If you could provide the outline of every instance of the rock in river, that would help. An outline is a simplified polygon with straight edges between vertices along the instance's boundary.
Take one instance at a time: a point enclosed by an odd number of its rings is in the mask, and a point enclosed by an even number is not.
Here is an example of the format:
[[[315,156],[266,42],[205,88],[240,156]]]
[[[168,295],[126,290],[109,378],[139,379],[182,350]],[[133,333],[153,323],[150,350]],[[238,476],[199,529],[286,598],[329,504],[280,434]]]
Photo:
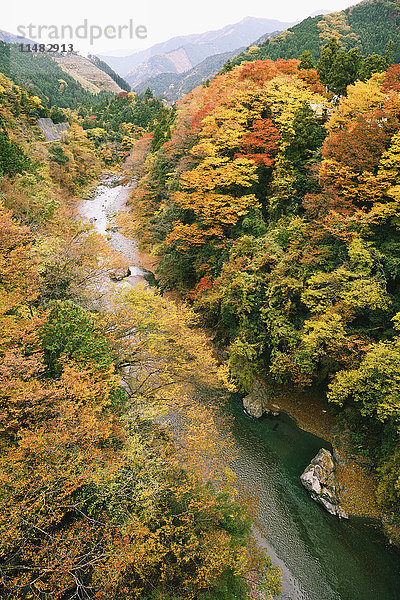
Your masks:
[[[322,448],[304,471],[300,478],[303,485],[310,493],[312,498],[323,506],[328,512],[341,518],[348,518],[347,514],[340,506],[340,489],[336,477],[334,460],[331,453],[327,450]]]
[[[131,274],[129,267],[122,267],[124,266],[117,268],[109,272],[109,276],[112,281],[120,281],[126,277],[130,276]]]
[[[267,406],[270,399],[271,393],[269,389],[262,380],[256,379],[253,383],[250,393],[243,398],[243,407],[249,415],[255,418],[261,418],[264,413],[268,413],[270,412]]]

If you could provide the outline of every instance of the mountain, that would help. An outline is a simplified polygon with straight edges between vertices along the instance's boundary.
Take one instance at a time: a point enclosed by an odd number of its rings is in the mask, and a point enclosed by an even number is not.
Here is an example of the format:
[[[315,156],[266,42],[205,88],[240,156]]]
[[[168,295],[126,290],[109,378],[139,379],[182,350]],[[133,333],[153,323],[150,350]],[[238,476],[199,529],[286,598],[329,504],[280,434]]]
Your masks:
[[[305,50],[311,51],[314,61],[318,60],[322,48],[330,38],[336,37],[346,51],[357,46],[365,56],[375,53],[384,55],[389,42],[393,41],[391,62],[400,62],[400,9],[398,0],[364,0],[358,4],[342,11],[308,18],[273,37],[262,42],[257,50],[253,47],[249,48],[235,58],[234,64],[239,64],[243,61],[263,60],[269,58],[275,60],[279,58],[291,59],[300,57]]]
[[[0,72],[31,93],[38,96],[49,107],[55,105],[61,108],[75,108],[82,104],[97,102],[102,102],[109,93],[118,93],[122,90],[109,76],[86,59],[77,55],[51,56],[47,53],[20,52],[16,44],[8,43],[0,40]]]
[[[35,55],[35,53],[19,52],[18,44],[34,44],[32,40],[20,37],[0,29],[0,42],[4,42],[1,52],[0,62],[6,73],[5,62],[6,51],[9,55],[7,75],[13,76],[24,85],[32,85],[33,81],[29,76],[34,76],[36,84],[40,86],[40,79],[35,78],[41,68],[46,79],[56,74],[51,63],[56,62],[61,69],[70,76],[81,87],[92,94],[97,94],[101,91],[116,93],[130,89],[129,85],[118,76],[108,65],[94,57],[89,60],[77,54],[59,54]],[[59,76],[63,77],[62,71],[58,71]]]
[[[138,84],[145,79],[165,72],[178,73],[189,70],[210,56],[232,51],[241,47],[245,47],[265,33],[285,29],[292,24],[268,19],[247,17],[238,23],[229,25],[221,29],[198,34],[176,37],[153,46],[143,51],[134,53],[126,57],[104,56],[99,56],[113,69],[131,83]]]
[[[189,56],[189,48],[184,48],[182,47],[165,54],[161,54],[150,57],[144,62],[134,68],[132,72],[127,75],[126,79],[133,89],[144,80],[150,77],[165,73],[183,73],[189,71],[193,66]]]
[[[0,40],[5,42],[8,43],[33,43],[32,40],[26,39],[28,38],[19,37],[13,34],[3,30],[0,30]]]
[[[113,79],[121,89],[129,92],[131,88],[129,84],[114,71],[108,64],[101,60],[96,56],[88,54],[88,59],[99,69],[103,71]]]
[[[135,92],[142,93],[149,87],[156,97],[160,97],[172,104],[178,99],[205,81],[214,77],[222,68],[227,61],[243,50],[243,47],[233,51],[211,56],[207,58],[199,64],[188,71],[180,74],[174,73],[163,73],[151,78],[145,79],[135,88]]]

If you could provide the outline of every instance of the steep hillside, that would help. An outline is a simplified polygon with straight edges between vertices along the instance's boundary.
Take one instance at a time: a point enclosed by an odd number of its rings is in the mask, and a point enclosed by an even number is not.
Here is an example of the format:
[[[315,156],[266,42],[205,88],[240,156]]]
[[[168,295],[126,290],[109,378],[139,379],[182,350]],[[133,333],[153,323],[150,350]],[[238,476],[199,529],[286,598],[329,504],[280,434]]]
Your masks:
[[[242,51],[242,49],[232,51],[220,54],[209,57],[196,66],[189,71],[181,74],[175,73],[163,73],[155,77],[149,78],[145,80],[134,89],[142,94],[148,86],[156,96],[164,99],[172,103],[204,82],[214,77],[222,68],[226,61],[234,57],[237,53]]]
[[[117,84],[123,90],[127,91],[131,91],[131,87],[128,82],[127,82],[121,77],[106,63],[98,58],[97,56],[88,54],[88,59],[98,68],[103,71],[111,77]]]
[[[54,57],[54,60],[64,72],[68,74],[86,90],[93,94],[97,94],[102,91],[114,93],[118,93],[123,90],[109,75],[99,68],[88,59],[76,54],[62,54]]]
[[[213,388],[218,397],[225,393],[206,336],[195,331],[196,316],[188,307],[179,308],[149,289],[113,287],[108,274],[127,262],[90,223],[81,221],[76,207],[97,185],[98,177],[108,161],[99,137],[108,134],[101,126],[85,133],[78,112],[68,109],[71,123],[65,139],[46,144],[36,125],[36,116],[46,109],[37,97],[0,73],[0,482],[0,526],[1,600],[96,598],[126,600],[209,598],[247,600],[253,597],[248,581],[254,578],[266,599],[280,594],[280,574],[252,537],[252,510],[233,488],[234,477],[226,467],[232,444],[230,434],[220,431],[203,401]],[[128,94],[116,98],[93,118],[102,126],[116,125],[119,133],[133,131],[130,116],[145,117],[163,106],[148,95],[144,99]],[[121,185],[121,176],[109,173],[95,193],[96,199],[107,203],[107,212],[130,193],[130,185]],[[177,445],[166,423],[159,425],[166,406],[186,420]],[[134,375],[125,377],[126,364],[134,365]],[[151,144],[151,132],[140,141]],[[99,301],[111,310],[99,311]],[[217,448],[222,456],[217,465]],[[60,68],[50,60],[49,67]]]
[[[357,455],[361,452],[376,476],[377,496],[392,542],[400,544],[400,230],[400,67],[399,63],[349,85],[336,96],[314,68],[304,68],[304,60],[267,60],[243,63],[214,78],[207,86],[199,86],[175,105],[173,120],[154,132],[156,155],[143,165],[143,175],[131,197],[132,227],[144,246],[152,246],[160,260],[157,272],[166,289],[176,289],[193,304],[213,333],[213,339],[226,354],[229,370],[242,391],[255,391],[261,375],[272,399],[279,385],[322,390],[341,418],[340,427]],[[363,3],[361,8],[370,19],[376,3]],[[347,30],[349,45],[355,32]],[[365,41],[364,51],[373,50]],[[309,19],[307,25],[322,22]]]
[[[2,30],[0,30],[0,40],[7,43],[30,43],[33,41],[26,38],[20,37],[13,34],[9,32]]]
[[[100,82],[106,80],[105,74],[97,69],[97,79],[99,86],[82,77],[81,82],[61,68],[59,64],[45,53],[37,53],[19,52],[17,45],[0,42],[0,72],[39,97],[46,105],[64,108],[74,108],[83,103],[93,103],[97,97],[100,100],[111,92],[104,89],[100,92]],[[104,88],[109,87],[115,93],[121,89],[107,76],[107,84],[103,84]],[[91,67],[96,68],[90,63]],[[85,84],[86,88],[81,84]]]
[[[180,74],[191,70],[192,64],[186,49],[182,47],[167,53],[150,57],[143,63],[134,68],[126,77],[126,79],[133,89],[150,77],[154,77],[160,74],[171,73]]]
[[[203,61],[207,57],[236,49],[249,44],[267,32],[282,31],[291,24],[273,20],[248,17],[238,23],[230,25],[218,30],[184,36],[176,37],[162,43],[157,44],[146,50],[124,57],[101,56],[116,72],[125,77],[134,72],[137,66],[144,64],[151,57],[158,56],[162,57],[182,48],[190,61],[190,65],[187,70]],[[142,80],[162,72],[143,71]],[[173,67],[168,63],[169,72],[180,73],[178,69]]]
[[[275,60],[279,58],[299,58],[304,51],[310,51],[315,62],[318,59],[321,49],[331,37],[336,37],[345,50],[358,47],[362,54],[367,55],[375,53],[384,55],[389,41],[393,42],[393,52],[391,60],[397,63],[400,59],[400,11],[399,2],[395,0],[365,0],[360,3],[343,11],[310,17],[266,41],[257,47],[252,46],[236,58],[235,64],[240,64],[243,60],[250,61],[268,58]]]

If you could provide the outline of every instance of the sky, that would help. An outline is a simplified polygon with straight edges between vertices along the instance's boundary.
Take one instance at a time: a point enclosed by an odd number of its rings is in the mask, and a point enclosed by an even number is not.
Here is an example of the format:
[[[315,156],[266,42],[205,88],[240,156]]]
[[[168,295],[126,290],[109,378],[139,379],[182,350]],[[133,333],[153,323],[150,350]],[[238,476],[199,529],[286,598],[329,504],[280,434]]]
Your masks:
[[[15,33],[29,33],[28,26],[32,24],[35,36],[25,35],[37,39],[38,27],[42,25],[41,40],[45,43],[71,43],[70,35],[65,35],[63,39],[59,39],[62,25],[73,27],[74,45],[79,52],[108,53],[122,49],[134,51],[143,49],[176,36],[203,32],[223,27],[228,24],[235,23],[247,16],[275,19],[286,22],[299,21],[318,10],[339,11],[358,2],[355,0],[282,0],[275,2],[264,0],[143,0],[139,3],[132,0],[85,0],[70,0],[63,2],[56,0],[19,0],[15,3],[9,2],[2,6],[0,18],[0,29]],[[76,39],[76,27],[81,26],[79,33],[84,39]],[[90,35],[91,27],[93,39],[91,44]],[[85,19],[87,24],[87,32],[85,28]]]

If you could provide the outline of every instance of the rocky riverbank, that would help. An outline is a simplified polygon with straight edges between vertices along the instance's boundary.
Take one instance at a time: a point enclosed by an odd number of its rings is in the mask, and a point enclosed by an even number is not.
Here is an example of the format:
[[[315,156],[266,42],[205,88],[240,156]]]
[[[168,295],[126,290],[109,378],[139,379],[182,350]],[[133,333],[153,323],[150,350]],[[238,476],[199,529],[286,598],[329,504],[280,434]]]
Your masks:
[[[340,507],[350,516],[381,520],[381,511],[375,499],[375,493],[376,485],[371,463],[363,457],[354,453],[348,435],[331,412],[329,406],[318,391],[301,391],[280,386],[274,386],[273,393],[266,383],[258,379],[247,396],[243,400],[243,406],[248,413],[255,418],[259,418],[264,414],[270,414],[284,412],[294,419],[300,428],[324,439],[332,444],[336,470],[336,477],[341,489]]]

